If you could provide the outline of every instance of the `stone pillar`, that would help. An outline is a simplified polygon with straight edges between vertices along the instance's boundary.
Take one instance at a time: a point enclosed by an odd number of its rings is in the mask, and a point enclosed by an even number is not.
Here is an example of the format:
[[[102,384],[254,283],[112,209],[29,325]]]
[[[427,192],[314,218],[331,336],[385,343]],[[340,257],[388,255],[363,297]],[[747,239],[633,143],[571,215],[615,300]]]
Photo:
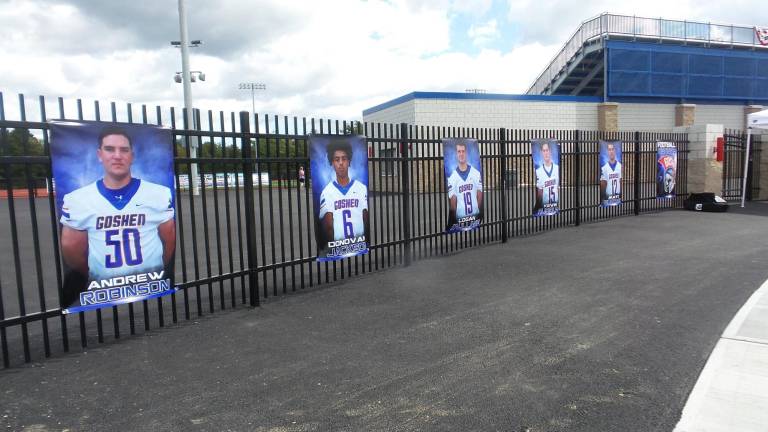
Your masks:
[[[602,131],[611,132],[615,132],[619,130],[619,104],[615,102],[604,102],[597,105],[597,129]]]
[[[724,127],[720,125],[709,124],[697,126],[676,127],[673,132],[687,132],[689,137],[688,172],[688,193],[713,192],[718,195],[722,195],[722,184],[723,168],[721,162],[717,162],[714,150],[716,146],[717,138],[723,136]]]
[[[761,147],[760,160],[756,164],[753,160],[753,167],[759,171],[759,193],[757,197],[752,198],[762,200],[768,199],[768,151],[764,150],[765,146],[763,143],[768,139],[768,135],[765,130],[757,129],[753,129],[752,133],[756,135],[761,135],[760,139],[753,139],[753,144],[760,142]],[[744,107],[745,130],[746,132],[747,125],[746,123],[747,115],[755,112],[762,111],[766,107],[759,105],[749,105]]]
[[[678,127],[689,126],[693,126],[695,121],[695,116],[696,104],[681,104],[675,106],[675,126]]]

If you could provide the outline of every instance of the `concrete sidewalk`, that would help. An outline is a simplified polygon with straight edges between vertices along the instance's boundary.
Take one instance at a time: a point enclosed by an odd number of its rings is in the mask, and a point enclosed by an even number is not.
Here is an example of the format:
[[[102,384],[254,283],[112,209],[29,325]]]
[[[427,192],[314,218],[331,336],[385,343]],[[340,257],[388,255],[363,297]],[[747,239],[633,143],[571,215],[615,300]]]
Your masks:
[[[271,432],[324,431],[671,431],[676,425],[689,394],[726,325],[768,275],[768,214],[706,214],[677,211],[621,219],[559,230],[498,245],[478,248],[278,299],[255,310],[237,310],[107,345],[80,355],[72,355],[0,373],[0,430],[226,430]]]
[[[765,432],[768,428],[768,280],[754,293],[737,314],[726,329],[709,358],[684,408],[682,417],[674,431],[679,432],[734,432]]]

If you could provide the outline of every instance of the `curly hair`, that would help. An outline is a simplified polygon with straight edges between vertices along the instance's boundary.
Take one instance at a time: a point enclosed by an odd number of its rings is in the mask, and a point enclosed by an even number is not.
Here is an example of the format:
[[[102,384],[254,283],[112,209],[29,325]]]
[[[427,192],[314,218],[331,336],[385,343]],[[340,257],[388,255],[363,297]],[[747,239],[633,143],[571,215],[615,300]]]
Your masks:
[[[332,139],[326,149],[327,153],[327,157],[329,164],[332,164],[333,158],[336,151],[342,151],[347,154],[348,159],[352,159],[353,154],[352,149],[350,144],[347,140],[339,139]]]

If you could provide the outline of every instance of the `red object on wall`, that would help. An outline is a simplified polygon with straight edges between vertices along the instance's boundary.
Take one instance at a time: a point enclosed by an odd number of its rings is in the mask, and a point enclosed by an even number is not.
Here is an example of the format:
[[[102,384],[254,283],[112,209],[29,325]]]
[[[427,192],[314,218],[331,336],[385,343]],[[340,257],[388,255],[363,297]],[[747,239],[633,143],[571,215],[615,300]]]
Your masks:
[[[721,163],[724,159],[724,137],[719,137],[717,138],[716,149],[716,160]]]

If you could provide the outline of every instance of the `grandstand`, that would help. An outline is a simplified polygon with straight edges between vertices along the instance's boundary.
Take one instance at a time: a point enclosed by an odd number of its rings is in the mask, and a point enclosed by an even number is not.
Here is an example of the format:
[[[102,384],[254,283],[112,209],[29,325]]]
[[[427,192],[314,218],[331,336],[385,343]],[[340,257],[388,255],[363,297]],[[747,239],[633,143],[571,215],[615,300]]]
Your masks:
[[[605,13],[583,22],[526,92],[529,95],[601,96],[604,101],[638,101],[649,98],[669,102],[730,103],[748,105],[768,102],[768,46],[762,44],[757,35],[757,27],[719,24],[618,15]]]

